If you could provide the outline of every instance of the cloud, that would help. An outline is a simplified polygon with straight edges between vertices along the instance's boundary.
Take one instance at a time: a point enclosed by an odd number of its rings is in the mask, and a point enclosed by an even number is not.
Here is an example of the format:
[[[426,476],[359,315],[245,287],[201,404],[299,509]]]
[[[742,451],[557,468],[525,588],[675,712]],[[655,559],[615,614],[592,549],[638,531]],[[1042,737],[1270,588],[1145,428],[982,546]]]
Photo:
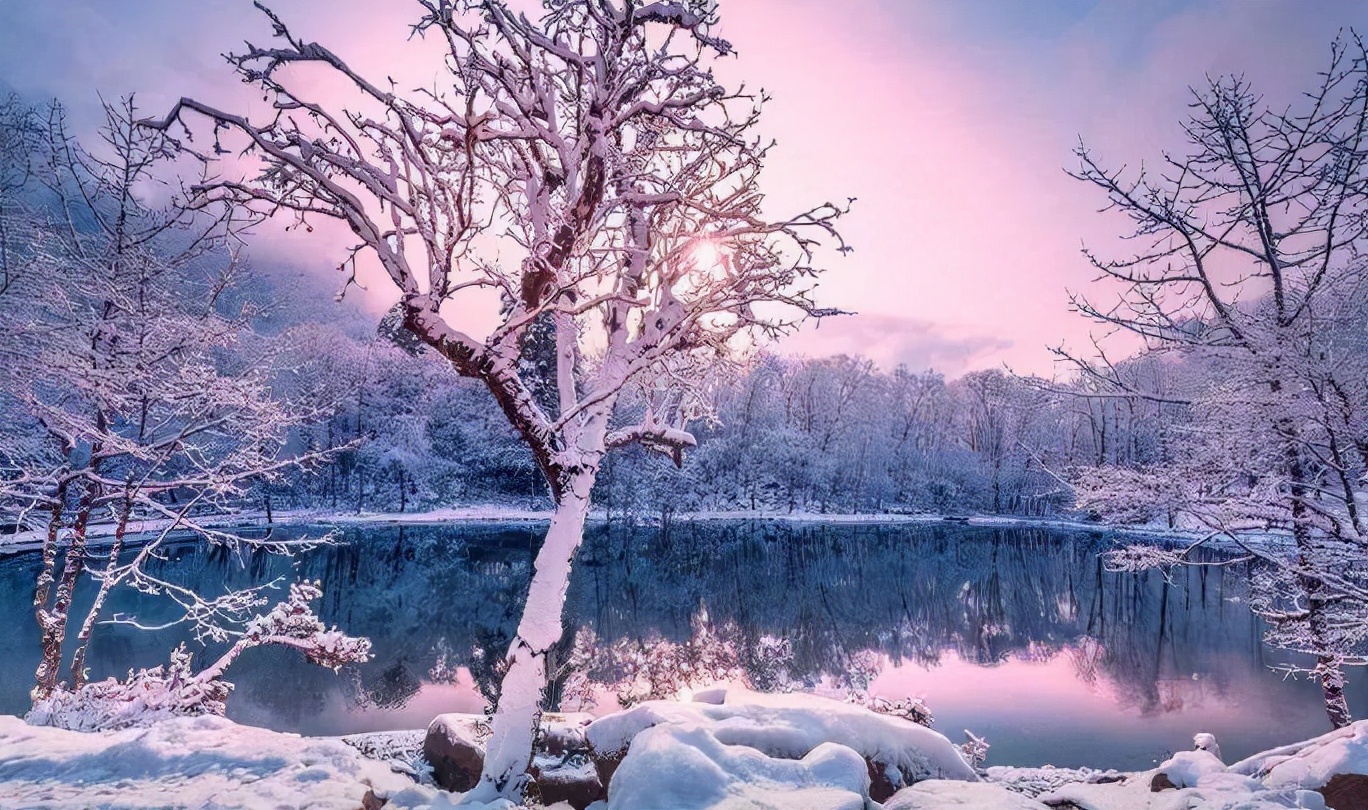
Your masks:
[[[820,357],[840,354],[865,356],[887,371],[903,364],[914,371],[933,369],[953,378],[969,371],[1000,366],[1002,353],[1013,347],[1013,340],[1007,337],[961,330],[948,330],[942,325],[926,320],[882,314],[858,315],[825,318],[818,324],[811,324],[783,340],[777,347],[781,353],[801,356]]]

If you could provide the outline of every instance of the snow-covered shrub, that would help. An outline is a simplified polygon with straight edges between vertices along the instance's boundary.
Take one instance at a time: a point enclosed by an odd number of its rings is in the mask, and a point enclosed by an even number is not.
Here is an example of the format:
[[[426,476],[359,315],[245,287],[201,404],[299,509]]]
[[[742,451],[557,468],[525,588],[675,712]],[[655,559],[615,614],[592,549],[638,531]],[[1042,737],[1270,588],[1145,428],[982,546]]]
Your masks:
[[[168,664],[130,672],[124,681],[111,678],[86,684],[74,691],[61,687],[45,698],[36,702],[26,718],[31,724],[53,726],[76,731],[100,731],[145,725],[174,716],[223,715],[232,684],[219,679],[198,679],[192,671],[192,655],[182,644],[172,651]]]
[[[990,744],[984,739],[965,729],[966,740],[958,748],[966,762],[973,768],[978,769],[986,759]]]
[[[934,717],[931,710],[920,697],[912,696],[896,700],[890,700],[884,697],[871,695],[860,689],[847,694],[847,703],[861,706],[877,713],[899,717],[929,728],[934,724]]]
[[[292,583],[288,598],[250,621],[232,647],[214,663],[197,673],[192,669],[192,655],[183,644],[172,651],[169,664],[133,671],[122,681],[111,677],[73,690],[63,686],[36,702],[25,719],[36,725],[47,725],[80,731],[99,731],[146,725],[174,716],[223,715],[234,684],[223,679],[224,670],[246,649],[266,645],[281,645],[298,649],[313,663],[337,669],[346,663],[369,661],[371,645],[368,639],[348,636],[335,627],[329,629],[311,610],[310,603],[323,595],[316,583]]]

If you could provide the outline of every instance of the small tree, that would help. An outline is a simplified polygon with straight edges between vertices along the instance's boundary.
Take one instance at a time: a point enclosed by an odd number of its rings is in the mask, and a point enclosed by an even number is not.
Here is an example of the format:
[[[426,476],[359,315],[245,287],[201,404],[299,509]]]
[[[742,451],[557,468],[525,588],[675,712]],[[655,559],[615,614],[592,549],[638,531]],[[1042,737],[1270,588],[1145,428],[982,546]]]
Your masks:
[[[244,80],[263,89],[274,111],[258,120],[185,98],[155,127],[164,131],[198,116],[213,124],[216,151],[240,146],[262,169],[253,179],[221,178],[198,187],[202,200],[228,199],[291,212],[304,221],[321,216],[341,220],[359,239],[345,266],[365,252],[375,259],[400,295],[391,319],[462,375],[482,381],[531,450],[556,506],[507,663],[482,778],[471,799],[521,796],[546,679],[546,653],[562,638],[562,601],[589,507],[589,494],[606,451],[637,442],[676,458],[695,443],[686,426],[706,406],[697,381],[757,336],[781,334],[803,316],[821,315],[809,296],[814,238],[836,236],[833,224],[843,209],[829,204],[780,220],[763,212],[759,178],[769,146],[756,138],[760,97],[721,87],[706,64],[733,49],[715,35],[716,13],[708,1],[646,2],[639,0],[549,0],[536,20],[515,13],[499,0],[421,0],[415,35],[438,38],[447,49],[441,85],[411,92],[363,77],[327,48],[300,38],[262,4],[277,41],[228,58]],[[302,76],[339,78],[355,99],[345,108],[311,98]],[[617,405],[629,389],[645,403],[638,421],[623,423]],[[477,313],[496,314],[497,324],[481,339]]]
[[[1165,508],[1193,515],[1216,533],[1235,539],[1265,565],[1256,585],[1255,608],[1273,623],[1271,641],[1315,656],[1329,716],[1337,727],[1349,722],[1341,667],[1367,663],[1364,628],[1368,626],[1368,537],[1363,509],[1368,500],[1368,390],[1364,251],[1368,244],[1368,65],[1362,41],[1355,36],[1332,45],[1330,67],[1300,105],[1281,110],[1266,105],[1241,78],[1218,79],[1194,94],[1186,155],[1164,155],[1160,168],[1131,176],[1105,169],[1081,146],[1076,177],[1101,189],[1112,208],[1133,222],[1137,254],[1115,261],[1087,254],[1104,276],[1123,286],[1121,300],[1106,307],[1077,296],[1074,304],[1086,317],[1141,337],[1150,352],[1198,370],[1183,393],[1146,390],[1105,361],[1096,365],[1075,361],[1086,375],[1106,378],[1105,395],[1187,406],[1193,419],[1164,474],[1185,483],[1165,490],[1184,499]],[[1270,528],[1287,530],[1296,545],[1290,558],[1248,534]],[[1183,556],[1126,553],[1119,564],[1182,560]]]
[[[199,636],[226,640],[267,601],[261,588],[206,597],[148,572],[144,564],[175,531],[192,532],[213,543],[288,552],[305,543],[253,539],[210,527],[202,518],[240,504],[249,486],[311,460],[282,454],[286,431],[309,413],[271,397],[264,362],[237,350],[251,313],[219,306],[219,299],[244,270],[234,249],[240,211],[221,206],[214,215],[174,205],[158,208],[143,202],[174,149],[164,136],[135,124],[132,100],[108,108],[100,155],[85,151],[67,133],[61,106],[31,111],[37,134],[22,160],[30,169],[6,200],[2,253],[22,258],[23,272],[0,295],[0,352],[6,372],[0,380],[0,406],[14,425],[0,451],[0,513],[18,529],[31,528],[42,534],[42,561],[33,599],[42,650],[32,693],[36,706],[87,694],[86,652],[111,590],[123,584],[176,601]],[[96,577],[99,588],[85,616],[71,615],[74,593],[89,569],[88,534],[94,523],[113,523],[113,539]],[[125,562],[125,541],[135,519],[156,519],[165,530]],[[63,679],[64,653],[70,652],[69,677]]]

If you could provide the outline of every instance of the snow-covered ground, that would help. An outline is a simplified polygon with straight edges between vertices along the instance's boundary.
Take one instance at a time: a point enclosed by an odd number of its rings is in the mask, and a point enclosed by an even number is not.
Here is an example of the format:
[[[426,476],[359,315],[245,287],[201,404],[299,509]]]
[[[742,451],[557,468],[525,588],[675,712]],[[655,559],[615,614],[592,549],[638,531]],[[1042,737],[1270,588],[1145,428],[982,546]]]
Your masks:
[[[17,717],[0,716],[0,806],[11,808],[167,807],[269,807],[360,808],[368,792],[384,796],[407,789],[412,781],[379,761],[369,760],[340,740],[304,738],[240,725],[219,717],[183,717],[162,721],[151,726],[104,733],[84,733],[28,725]]]
[[[1197,539],[1201,533],[1157,527],[1113,527],[1067,518],[1036,518],[1016,516],[878,513],[864,514],[770,511],[762,510],[717,510],[673,514],[670,519],[675,522],[722,521],[769,521],[798,524],[863,525],[929,524],[949,522],[979,526],[1032,527],[1068,530],[1107,531],[1120,535],[1166,539]],[[551,510],[494,504],[434,509],[420,512],[341,512],[333,510],[274,510],[269,523],[265,511],[246,511],[199,519],[201,526],[222,529],[263,529],[269,525],[294,526],[434,525],[448,523],[511,522],[550,522]],[[36,530],[0,534],[0,555],[39,549],[45,533]],[[126,533],[132,538],[152,536],[163,531],[170,525],[169,519],[150,519],[130,522]],[[91,523],[87,531],[90,546],[97,547],[112,541],[115,528],[113,523]],[[589,522],[607,521],[606,513],[595,511],[589,515]],[[652,516],[643,516],[642,520],[653,521]]]
[[[1368,720],[1303,743],[1268,751],[1227,767],[1208,750],[1182,752],[1152,771],[1132,774],[1083,770],[998,768],[977,775],[943,736],[913,723],[845,704],[804,695],[767,695],[731,688],[700,693],[693,702],[652,702],[593,721],[586,730],[597,764],[613,763],[607,801],[594,802],[592,810],[941,810],[1041,810],[1050,806],[1097,810],[1272,810],[1276,808],[1358,808],[1354,774],[1368,774]],[[456,805],[461,797],[418,782],[405,760],[422,732],[397,733],[380,740],[307,738],[243,726],[216,717],[174,718],[146,727],[96,734],[29,726],[17,717],[0,716],[0,808],[285,807],[438,810]],[[913,782],[879,803],[870,797],[872,767]]]
[[[283,510],[273,512],[269,523],[265,511],[246,511],[197,519],[199,524],[208,528],[245,530],[265,528],[269,525],[290,526],[411,525],[470,522],[504,522],[549,521],[551,512],[498,505],[473,506],[401,513],[359,512],[343,512],[324,510]],[[0,535],[0,554],[15,553],[40,548],[45,534],[37,529]],[[171,524],[170,519],[149,519],[129,522],[126,533],[133,538],[153,536],[166,530]],[[115,529],[114,523],[91,523],[86,530],[89,543],[93,548],[112,541]]]

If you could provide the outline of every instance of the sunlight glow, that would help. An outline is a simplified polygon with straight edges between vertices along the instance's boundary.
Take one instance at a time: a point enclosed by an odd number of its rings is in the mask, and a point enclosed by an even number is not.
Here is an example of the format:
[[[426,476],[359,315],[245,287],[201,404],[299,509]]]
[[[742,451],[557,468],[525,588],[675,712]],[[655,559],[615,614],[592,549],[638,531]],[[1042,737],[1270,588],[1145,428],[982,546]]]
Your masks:
[[[723,263],[723,256],[720,246],[712,239],[701,239],[691,250],[691,257],[697,272],[702,276],[711,276],[716,273],[724,270]]]

